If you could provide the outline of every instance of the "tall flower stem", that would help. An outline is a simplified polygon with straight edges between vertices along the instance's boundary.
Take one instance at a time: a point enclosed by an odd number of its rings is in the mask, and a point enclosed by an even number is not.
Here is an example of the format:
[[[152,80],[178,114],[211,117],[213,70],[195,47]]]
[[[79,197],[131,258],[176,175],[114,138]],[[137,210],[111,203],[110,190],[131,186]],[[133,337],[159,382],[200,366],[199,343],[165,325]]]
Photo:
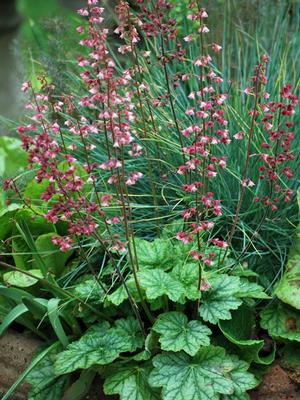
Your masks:
[[[231,229],[229,235],[227,242],[228,242],[228,246],[225,251],[222,259],[221,264],[223,264],[227,255],[228,250],[237,227],[237,223],[239,216],[243,200],[246,187],[245,183],[247,178],[249,164],[250,160],[251,152],[252,141],[253,137],[256,118],[258,102],[259,100],[259,78],[260,64],[257,68],[256,75],[254,96],[255,96],[254,102],[254,106],[252,114],[251,122],[248,137],[247,151],[242,183],[237,206],[236,209],[235,215]]]

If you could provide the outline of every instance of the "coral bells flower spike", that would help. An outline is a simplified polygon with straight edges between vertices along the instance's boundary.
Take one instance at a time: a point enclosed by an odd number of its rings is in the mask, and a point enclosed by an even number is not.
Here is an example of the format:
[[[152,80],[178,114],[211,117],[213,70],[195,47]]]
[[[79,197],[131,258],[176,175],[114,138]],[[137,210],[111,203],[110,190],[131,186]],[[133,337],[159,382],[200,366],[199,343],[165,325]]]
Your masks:
[[[53,244],[57,245],[59,246],[61,251],[64,252],[65,252],[69,251],[72,247],[73,243],[73,239],[72,238],[67,236],[63,237],[54,236],[52,239]]]

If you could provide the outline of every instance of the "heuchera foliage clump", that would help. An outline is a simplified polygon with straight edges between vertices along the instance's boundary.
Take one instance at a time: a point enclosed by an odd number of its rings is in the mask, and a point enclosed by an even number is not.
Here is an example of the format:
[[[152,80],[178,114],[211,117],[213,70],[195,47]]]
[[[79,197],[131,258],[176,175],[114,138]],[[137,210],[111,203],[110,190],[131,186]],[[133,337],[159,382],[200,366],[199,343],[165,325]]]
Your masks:
[[[116,8],[118,24],[113,30],[118,37],[117,55],[110,49],[111,31],[105,27],[104,10],[96,0],[88,0],[86,7],[77,11],[84,21],[77,29],[83,51],[77,58],[79,70],[77,92],[59,93],[53,82],[42,75],[38,87],[26,81],[21,89],[31,97],[25,108],[32,114],[28,123],[17,128],[28,156],[29,166],[41,188],[38,199],[25,197],[15,178],[5,181],[5,189],[14,189],[26,208],[55,226],[63,223],[65,233],[51,235],[52,243],[65,253],[75,248],[90,269],[89,278],[78,283],[78,298],[81,288],[92,278],[96,284],[91,290],[93,307],[100,308],[102,317],[79,338],[64,349],[58,346],[48,354],[41,369],[51,366],[52,371],[46,387],[32,373],[28,380],[34,385],[39,384],[41,394],[59,379],[59,399],[68,384],[65,375],[84,369],[92,378],[98,371],[105,381],[104,389],[107,394],[119,394],[122,400],[164,400],[248,399],[247,391],[258,384],[253,374],[248,371],[250,364],[268,364],[274,359],[274,352],[264,359],[259,354],[264,342],[259,337],[253,338],[257,331],[253,307],[255,299],[268,299],[262,287],[256,283],[257,274],[243,269],[230,253],[246,191],[264,183],[265,193],[254,192],[253,204],[262,203],[266,209],[249,243],[255,238],[263,221],[292,199],[293,192],[288,183],[293,177],[293,116],[297,100],[289,83],[282,88],[277,99],[272,99],[266,89],[269,57],[263,54],[243,95],[248,103],[248,130],[232,133],[225,103],[230,95],[214,60],[222,50],[221,45],[208,41],[207,11],[196,2],[189,2],[186,18],[195,30],[184,37],[171,13],[173,5],[165,0],[147,1],[138,0],[134,12],[126,1],[120,0]],[[224,211],[215,183],[226,170],[228,162],[226,147],[245,142],[247,147],[236,186],[237,196],[236,208],[230,228],[226,234],[219,229]],[[85,246],[95,246],[105,258],[106,273],[97,275],[88,258]],[[241,309],[249,322],[242,345],[223,321],[239,324]],[[165,188],[176,195],[176,220],[165,224],[169,216],[164,212]],[[151,234],[152,240],[145,240],[135,221],[148,218],[155,222]],[[151,198],[151,214],[143,212],[143,193]],[[161,70],[161,81],[157,82],[150,77],[153,67]],[[41,398],[33,385],[31,399]],[[254,180],[253,167],[259,170],[259,181]],[[89,325],[87,316],[77,315]],[[159,119],[166,120],[163,129]]]

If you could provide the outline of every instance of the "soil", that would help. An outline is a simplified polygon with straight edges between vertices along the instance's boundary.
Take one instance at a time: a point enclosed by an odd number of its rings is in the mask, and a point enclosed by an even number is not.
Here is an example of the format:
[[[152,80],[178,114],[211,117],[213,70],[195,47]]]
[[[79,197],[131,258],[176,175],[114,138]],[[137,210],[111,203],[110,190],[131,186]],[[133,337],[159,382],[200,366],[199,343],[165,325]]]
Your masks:
[[[9,330],[4,336],[0,338],[0,397],[2,397],[19,376],[30,363],[33,354],[42,343],[38,340],[28,337],[23,334]],[[17,389],[11,400],[26,400],[29,387],[29,385],[24,382]]]
[[[292,376],[286,371],[281,367],[277,360],[270,368],[268,372],[265,376],[261,384],[258,389],[252,392],[251,395],[252,400],[300,400],[300,384],[292,381]]]
[[[15,381],[19,375],[29,364],[34,353],[41,343],[39,340],[28,337],[24,334],[9,330],[0,340],[0,396],[3,396],[9,388]],[[266,374],[262,383],[257,389],[250,394],[252,400],[300,400],[300,387],[299,376],[292,372],[284,370],[280,365],[279,361],[276,361],[270,368],[269,372]],[[116,400],[119,398],[112,396],[104,396],[102,389],[102,383],[100,379],[96,379],[90,391],[84,400]],[[11,400],[26,400],[29,384],[23,383],[16,391]]]

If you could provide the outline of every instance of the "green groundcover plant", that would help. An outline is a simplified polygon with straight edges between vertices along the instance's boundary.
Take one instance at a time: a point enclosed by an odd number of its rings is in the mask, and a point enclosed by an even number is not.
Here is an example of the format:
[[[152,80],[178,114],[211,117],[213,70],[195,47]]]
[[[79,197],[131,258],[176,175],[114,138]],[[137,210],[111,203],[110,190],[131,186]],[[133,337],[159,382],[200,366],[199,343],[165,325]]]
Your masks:
[[[51,77],[42,76],[33,83],[25,82],[21,89],[30,96],[26,108],[30,114],[26,123],[18,127],[23,149],[28,155],[28,169],[20,175],[5,180],[0,220],[2,282],[0,286],[0,335],[15,321],[45,340],[45,346],[3,399],[8,399],[18,383],[25,379],[31,384],[30,400],[80,399],[84,397],[96,375],[102,376],[105,395],[118,395],[123,400],[186,400],[249,399],[248,391],[256,387],[262,374],[275,357],[276,340],[287,364],[294,365],[292,345],[300,341],[299,302],[296,298],[299,254],[298,241],[291,251],[286,273],[274,291],[281,301],[270,298],[272,282],[264,280],[249,266],[257,258],[277,260],[280,256],[281,229],[273,226],[276,221],[283,225],[282,231],[289,237],[296,223],[297,146],[293,131],[297,98],[290,82],[268,87],[269,56],[261,53],[246,86],[239,90],[223,79],[218,65],[223,47],[211,40],[207,11],[196,2],[189,2],[179,25],[172,4],[162,0],[148,2],[136,1],[133,10],[124,0],[118,2],[113,30],[119,41],[116,54],[110,47],[107,28],[103,26],[103,9],[96,0],[88,0],[87,7],[78,10],[83,24],[77,28],[83,50],[77,59],[79,73],[72,64],[72,90],[60,92]],[[231,90],[238,94],[238,101],[230,102]]]

